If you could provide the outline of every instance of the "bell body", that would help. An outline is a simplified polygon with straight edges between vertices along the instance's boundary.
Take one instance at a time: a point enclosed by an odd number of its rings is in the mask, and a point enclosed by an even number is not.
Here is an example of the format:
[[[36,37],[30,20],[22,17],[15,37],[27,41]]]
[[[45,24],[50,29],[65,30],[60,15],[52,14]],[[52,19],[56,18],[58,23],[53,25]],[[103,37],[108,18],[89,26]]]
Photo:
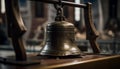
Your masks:
[[[47,30],[46,33],[46,41],[45,45],[41,50],[40,54],[42,55],[55,56],[67,56],[71,55],[75,56],[73,55],[77,56],[75,55],[80,55],[80,50],[75,43],[75,39],[74,38],[75,34],[74,29],[74,25],[71,23],[64,21],[55,21],[57,22],[50,23],[47,25],[46,30]]]

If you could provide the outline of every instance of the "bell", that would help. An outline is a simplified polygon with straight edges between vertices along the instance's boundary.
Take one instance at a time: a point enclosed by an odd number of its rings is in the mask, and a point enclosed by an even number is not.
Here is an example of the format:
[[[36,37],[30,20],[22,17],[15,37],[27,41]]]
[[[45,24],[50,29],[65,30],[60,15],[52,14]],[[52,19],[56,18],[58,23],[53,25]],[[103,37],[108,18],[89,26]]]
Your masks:
[[[80,55],[80,50],[75,43],[75,39],[74,38],[75,34],[74,29],[74,25],[72,23],[66,22],[64,17],[63,14],[62,8],[57,8],[57,15],[55,19],[55,22],[51,23],[48,23],[47,27],[46,25],[46,31],[47,29],[46,33],[45,46],[41,49],[40,54],[40,55],[55,56],[75,56]]]

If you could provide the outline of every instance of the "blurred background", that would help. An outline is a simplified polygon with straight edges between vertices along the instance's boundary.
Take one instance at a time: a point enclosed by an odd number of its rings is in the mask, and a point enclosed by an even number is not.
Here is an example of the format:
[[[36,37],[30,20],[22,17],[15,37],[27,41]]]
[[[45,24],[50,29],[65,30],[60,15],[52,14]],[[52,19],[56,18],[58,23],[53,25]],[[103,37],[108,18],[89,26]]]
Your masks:
[[[99,33],[99,38],[98,36],[97,41],[101,49],[101,52],[105,54],[120,54],[120,20],[119,22],[120,17],[120,13],[117,12],[120,12],[120,0],[64,0],[62,1],[67,1],[74,2],[78,4],[89,2],[93,3],[92,4],[92,17],[95,27]],[[21,13],[24,23],[27,28],[27,32],[24,34],[23,38],[25,43],[25,47],[27,52],[33,52],[38,53],[40,50],[42,46],[41,45],[44,38],[44,29],[47,23],[53,23],[56,15],[56,10],[52,4],[49,4],[38,2],[26,0],[19,0],[20,9]],[[91,48],[89,44],[88,40],[86,40],[86,32],[84,20],[84,9],[79,8],[75,7],[64,6],[63,11],[64,9],[64,16],[66,17],[66,21],[70,22],[74,24],[79,28],[75,28],[75,39],[77,44],[83,52],[92,52]],[[8,38],[7,33],[7,29],[5,13],[5,7],[4,0],[0,0],[0,50],[13,50],[13,49],[10,38]]]

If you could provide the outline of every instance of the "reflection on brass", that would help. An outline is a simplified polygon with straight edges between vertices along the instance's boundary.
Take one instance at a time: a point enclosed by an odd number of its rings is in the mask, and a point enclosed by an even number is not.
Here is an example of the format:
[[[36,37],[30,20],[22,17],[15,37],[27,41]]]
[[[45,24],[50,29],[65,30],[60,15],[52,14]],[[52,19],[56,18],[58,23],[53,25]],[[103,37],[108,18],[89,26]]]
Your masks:
[[[51,23],[48,24],[46,30],[47,30],[46,33],[46,43],[44,47],[43,48],[40,53],[41,55],[56,56],[68,56],[72,55],[73,56],[80,55],[80,51],[76,44],[75,45],[75,41],[74,36],[75,36],[74,29],[74,25],[72,23],[66,22],[64,17],[63,15],[63,11],[61,5],[58,6],[60,7],[56,6],[55,7],[57,10],[57,15],[55,19],[55,22]]]
[[[26,28],[25,28],[24,24],[20,15],[18,0],[5,0],[6,15],[7,19],[7,25],[8,29],[7,27],[8,31],[8,36],[11,38],[13,45],[16,57],[16,60],[21,61],[27,60],[26,59],[26,53],[23,42],[22,37],[25,32],[26,32]]]
[[[48,24],[47,26],[47,30],[46,35],[47,33],[46,38],[47,36],[46,43],[40,54],[43,55],[58,56],[62,56],[75,55],[79,55],[80,53],[80,51],[78,47],[76,46],[74,38],[74,25],[68,22],[64,21],[56,21],[56,22]]]

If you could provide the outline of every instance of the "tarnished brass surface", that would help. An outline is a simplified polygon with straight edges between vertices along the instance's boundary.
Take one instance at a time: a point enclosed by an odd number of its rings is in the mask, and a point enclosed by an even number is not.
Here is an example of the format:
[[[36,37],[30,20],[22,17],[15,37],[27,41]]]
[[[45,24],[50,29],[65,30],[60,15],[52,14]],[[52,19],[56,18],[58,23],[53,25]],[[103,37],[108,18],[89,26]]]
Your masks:
[[[74,25],[71,23],[64,21],[57,21],[53,23],[49,23],[47,26],[47,30],[46,35],[47,33],[46,37],[47,37],[46,41],[46,45],[44,47],[41,52],[41,55],[45,55],[58,56],[63,56],[76,55],[80,55],[80,51],[76,44],[75,45],[74,34]]]
[[[75,45],[75,40],[74,38],[75,34],[74,29],[74,25],[71,23],[65,21],[65,18],[63,14],[63,9],[62,9],[63,7],[62,2],[63,1],[59,0],[59,4],[55,4],[55,9],[56,7],[57,12],[55,20],[55,22],[51,23],[48,24],[46,28],[47,32],[46,30],[46,36],[45,34],[46,38],[46,42],[45,45],[41,51],[40,53],[41,55],[56,56],[73,56],[80,55],[80,51],[76,44]]]

